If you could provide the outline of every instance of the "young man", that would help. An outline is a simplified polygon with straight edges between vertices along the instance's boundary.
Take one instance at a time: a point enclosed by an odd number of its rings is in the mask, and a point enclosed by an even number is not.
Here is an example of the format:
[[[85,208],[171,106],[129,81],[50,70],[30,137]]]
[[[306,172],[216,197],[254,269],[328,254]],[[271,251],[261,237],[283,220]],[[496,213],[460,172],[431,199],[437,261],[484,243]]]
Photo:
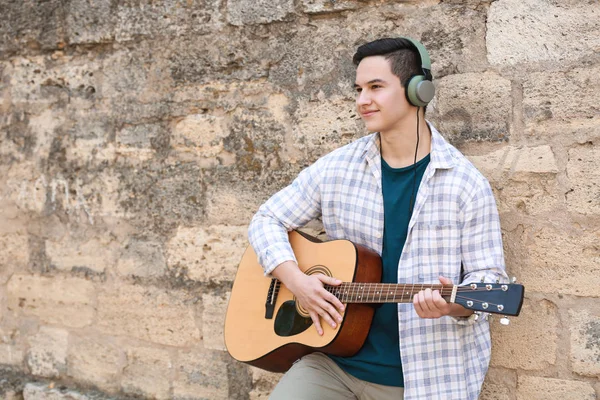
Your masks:
[[[250,224],[249,239],[265,271],[285,284],[310,315],[318,332],[322,335],[322,323],[337,327],[345,306],[322,286],[340,284],[337,279],[319,275],[304,275],[297,265],[286,234],[320,215],[329,239],[346,239],[375,250],[382,256],[383,283],[461,283],[506,281],[500,225],[496,205],[489,183],[461,153],[445,141],[435,128],[424,119],[424,108],[433,96],[429,57],[422,44],[407,38],[379,39],[359,47],[353,60],[357,67],[355,84],[357,109],[371,134],[328,154],[303,171],[292,184],[271,197],[258,211]],[[491,349],[488,318],[479,318],[460,305],[447,303],[438,292],[427,289],[417,294],[412,304],[385,304],[377,308],[366,342],[355,356],[344,358],[315,353],[301,358],[283,377],[272,394],[272,399],[477,399],[489,364]]]

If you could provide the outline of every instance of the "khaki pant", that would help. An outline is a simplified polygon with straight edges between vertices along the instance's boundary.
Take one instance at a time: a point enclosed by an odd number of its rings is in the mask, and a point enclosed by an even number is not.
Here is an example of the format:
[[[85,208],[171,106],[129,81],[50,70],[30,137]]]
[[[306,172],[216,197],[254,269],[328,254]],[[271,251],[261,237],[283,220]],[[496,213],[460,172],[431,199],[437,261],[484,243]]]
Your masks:
[[[281,379],[269,398],[271,400],[345,400],[349,399],[366,400],[402,400],[404,391],[402,387],[396,387],[380,385],[360,380],[345,372],[332,360],[322,353],[313,353],[304,357],[293,365],[290,369]]]

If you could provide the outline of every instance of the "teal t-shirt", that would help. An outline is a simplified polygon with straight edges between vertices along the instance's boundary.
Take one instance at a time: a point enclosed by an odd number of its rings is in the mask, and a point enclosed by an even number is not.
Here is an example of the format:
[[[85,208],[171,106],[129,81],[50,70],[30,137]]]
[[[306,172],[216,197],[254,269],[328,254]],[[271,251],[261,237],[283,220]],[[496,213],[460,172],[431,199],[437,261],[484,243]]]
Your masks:
[[[330,356],[346,372],[360,379],[377,384],[400,387],[404,387],[402,367],[399,350],[398,312],[396,303],[384,303],[376,308],[370,330],[363,346],[358,353],[350,357]],[[411,212],[410,206],[414,183],[414,193],[415,197],[423,175],[431,157],[428,155],[416,163],[416,182],[413,166],[402,168],[392,168],[381,157],[382,173],[382,187],[384,206],[384,226],[382,260],[382,283],[397,283],[399,260],[406,240]]]

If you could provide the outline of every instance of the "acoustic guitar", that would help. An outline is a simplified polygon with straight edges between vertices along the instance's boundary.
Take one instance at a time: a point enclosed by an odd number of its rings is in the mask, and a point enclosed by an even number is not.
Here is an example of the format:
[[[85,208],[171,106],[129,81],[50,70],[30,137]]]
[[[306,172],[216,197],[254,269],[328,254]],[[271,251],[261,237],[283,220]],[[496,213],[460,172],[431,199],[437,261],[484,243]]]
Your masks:
[[[322,242],[303,233],[294,231],[289,234],[290,242],[301,270],[308,275],[321,274],[336,277],[344,282],[338,286],[325,285],[325,289],[331,292],[345,304],[343,320],[335,329],[322,323],[324,334],[319,336],[308,313],[296,302],[293,294],[278,280],[266,277],[251,246],[244,253],[235,278],[227,310],[224,332],[227,350],[234,359],[273,372],[286,372],[296,360],[309,353],[317,351],[340,356],[351,356],[361,348],[367,336],[374,312],[373,303],[410,303],[416,293],[427,288],[438,290],[444,299],[472,310],[514,316],[520,314],[525,288],[520,284],[475,283],[464,286],[433,284],[381,284],[381,260],[378,254],[371,250],[346,240],[335,240]]]

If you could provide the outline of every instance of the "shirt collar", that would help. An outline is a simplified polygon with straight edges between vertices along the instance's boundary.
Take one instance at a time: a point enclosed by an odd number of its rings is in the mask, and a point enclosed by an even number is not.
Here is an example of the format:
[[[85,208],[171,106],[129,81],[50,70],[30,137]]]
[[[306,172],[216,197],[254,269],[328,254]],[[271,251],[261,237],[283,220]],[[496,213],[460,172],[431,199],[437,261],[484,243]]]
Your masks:
[[[432,124],[428,120],[427,123],[432,133],[430,159],[430,166],[434,169],[448,169],[453,168],[456,164],[456,160],[451,149],[451,147]],[[379,133],[375,133],[370,135],[365,143],[363,150],[363,154],[366,160],[371,160],[380,157],[380,146]]]

